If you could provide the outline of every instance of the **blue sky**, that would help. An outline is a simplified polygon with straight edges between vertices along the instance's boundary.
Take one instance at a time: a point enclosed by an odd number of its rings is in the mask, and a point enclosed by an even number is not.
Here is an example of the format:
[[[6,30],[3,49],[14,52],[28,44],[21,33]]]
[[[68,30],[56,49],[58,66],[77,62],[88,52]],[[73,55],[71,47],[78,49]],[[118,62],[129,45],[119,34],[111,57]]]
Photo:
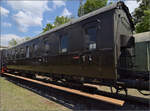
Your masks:
[[[77,18],[77,14],[80,2],[79,0],[42,0],[44,1],[37,0],[39,1],[34,0],[28,1],[30,0],[24,1],[7,0],[5,0],[0,1],[0,10],[1,14],[0,19],[0,31],[1,41],[1,45],[6,46],[8,45],[8,41],[9,41],[13,38],[18,40],[21,41],[25,37],[33,37],[39,34],[46,25],[48,23],[53,23],[55,19],[56,16],[68,16],[68,17],[72,16],[76,18]],[[131,13],[136,7],[138,7],[136,0],[123,0],[129,8]],[[118,1],[116,0],[109,0],[109,2],[112,1]],[[83,0],[84,3],[87,0]]]

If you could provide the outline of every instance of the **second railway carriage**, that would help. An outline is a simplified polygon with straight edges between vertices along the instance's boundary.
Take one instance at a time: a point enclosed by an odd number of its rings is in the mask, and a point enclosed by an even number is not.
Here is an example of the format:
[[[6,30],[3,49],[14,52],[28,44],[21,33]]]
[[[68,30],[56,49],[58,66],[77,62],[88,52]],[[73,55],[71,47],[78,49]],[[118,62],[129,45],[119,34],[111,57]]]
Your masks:
[[[150,31],[148,32],[147,32],[136,34],[134,35],[135,39],[135,65],[136,67],[134,69],[136,72],[144,75],[144,74],[148,76],[149,76],[150,72]]]
[[[133,57],[134,38],[132,37],[132,33],[134,29],[131,16],[128,9],[123,2],[119,2],[109,6],[99,9],[63,25],[60,26],[38,36],[33,39],[8,49],[5,57],[7,61],[7,65],[8,71],[28,72],[32,75],[33,73],[44,74],[45,76],[49,76],[54,79],[60,80],[63,79],[71,81],[80,81],[87,82],[98,81],[99,83],[102,81],[111,84],[111,81],[115,82],[121,80],[126,80],[132,76],[133,62]],[[135,84],[128,87],[136,87],[136,83],[135,78],[130,81]]]
[[[3,72],[6,67],[5,61],[6,62],[4,58],[6,54],[4,53],[6,53],[6,49],[0,49],[0,73]]]

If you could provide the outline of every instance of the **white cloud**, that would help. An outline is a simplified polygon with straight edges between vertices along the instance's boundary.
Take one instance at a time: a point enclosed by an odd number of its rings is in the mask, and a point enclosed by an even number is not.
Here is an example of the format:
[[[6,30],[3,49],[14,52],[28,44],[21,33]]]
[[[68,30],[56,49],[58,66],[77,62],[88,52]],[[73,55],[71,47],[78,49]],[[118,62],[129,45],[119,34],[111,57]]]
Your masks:
[[[72,14],[73,13],[69,12],[70,11],[66,8],[65,7],[61,15],[62,16],[71,16]]]
[[[121,1],[122,1],[126,4],[129,9],[130,13],[132,13],[135,9],[136,8],[139,6],[140,2],[137,2],[137,0],[119,0]],[[118,1],[118,0],[108,0],[107,4],[111,3],[109,2],[114,2],[114,3]]]
[[[38,35],[43,31],[41,30],[39,31],[34,31],[35,34]]]
[[[9,41],[13,39],[17,40],[21,40],[22,38],[14,34],[2,34],[1,37],[1,45],[4,46],[8,46]]]
[[[25,32],[28,30],[28,27],[33,26],[42,26],[43,14],[45,11],[49,11],[52,9],[48,8],[48,1],[8,1],[8,3],[13,9],[17,11],[17,12],[13,17],[14,21],[15,20],[19,27],[18,28],[20,31]]]
[[[0,12],[2,16],[8,16],[9,12],[10,11],[2,7],[0,7]]]
[[[1,24],[5,27],[11,27],[12,25],[12,24],[5,22]]]
[[[19,11],[18,13],[14,15],[14,19],[17,23],[19,26],[19,30],[22,32],[26,32],[28,27],[31,26],[41,26],[42,25],[42,21],[43,19],[41,15],[41,17],[39,16],[33,16],[33,14],[29,12],[27,12]]]
[[[136,8],[139,6],[140,2],[139,3],[135,0],[126,0],[125,3],[128,7],[131,14],[135,9]]]
[[[64,0],[55,0],[51,1],[53,2],[53,8],[64,6],[66,5]]]

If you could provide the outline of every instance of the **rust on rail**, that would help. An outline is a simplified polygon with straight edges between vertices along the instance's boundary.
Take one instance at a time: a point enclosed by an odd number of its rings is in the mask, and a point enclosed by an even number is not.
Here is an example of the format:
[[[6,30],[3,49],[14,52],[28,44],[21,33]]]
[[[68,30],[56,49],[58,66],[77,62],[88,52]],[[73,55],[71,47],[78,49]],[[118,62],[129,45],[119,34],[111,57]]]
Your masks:
[[[98,100],[103,101],[108,103],[113,104],[120,106],[123,106],[125,102],[122,100],[120,100],[108,97],[95,94],[91,94],[84,92],[82,92],[78,90],[73,89],[60,86],[54,85],[55,84],[45,83],[40,81],[27,78],[15,75],[14,75],[7,73],[2,73],[5,75],[11,76],[17,78],[32,82],[40,84],[45,86],[49,86],[49,87],[65,91],[67,91],[67,92],[79,95],[87,97]]]

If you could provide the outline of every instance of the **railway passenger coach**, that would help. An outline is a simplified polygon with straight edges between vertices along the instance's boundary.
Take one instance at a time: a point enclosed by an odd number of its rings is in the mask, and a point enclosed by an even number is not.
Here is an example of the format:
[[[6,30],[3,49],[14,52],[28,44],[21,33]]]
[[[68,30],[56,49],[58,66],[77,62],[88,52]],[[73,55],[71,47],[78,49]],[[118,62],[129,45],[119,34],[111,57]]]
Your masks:
[[[132,37],[132,33],[134,29],[131,16],[128,9],[123,2],[119,2],[109,6],[99,9],[63,25],[60,26],[38,36],[33,39],[8,49],[5,57],[7,61],[7,71],[11,71],[26,72],[30,73],[30,77],[36,73],[51,77],[52,79],[78,82],[87,83],[91,83],[95,82],[99,84],[105,84],[109,85],[116,84],[117,80],[127,84],[122,81],[125,81],[132,77],[133,61],[134,38]],[[135,78],[129,79],[134,85],[126,87],[131,87],[135,88],[136,83]],[[141,88],[148,89],[146,88],[142,86]]]

